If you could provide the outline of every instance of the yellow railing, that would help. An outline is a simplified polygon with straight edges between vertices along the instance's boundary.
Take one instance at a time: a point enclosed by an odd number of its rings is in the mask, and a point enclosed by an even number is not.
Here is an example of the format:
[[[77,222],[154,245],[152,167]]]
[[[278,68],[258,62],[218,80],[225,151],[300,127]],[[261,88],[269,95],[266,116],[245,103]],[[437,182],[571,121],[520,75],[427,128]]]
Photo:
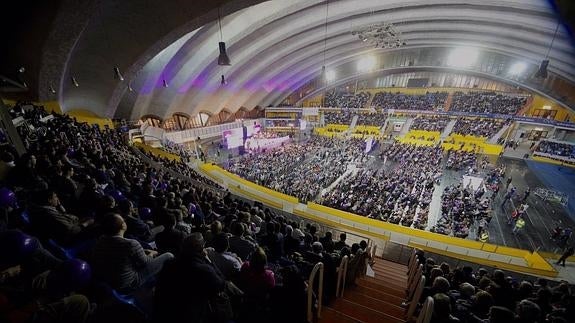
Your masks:
[[[228,188],[235,193],[276,208],[282,209],[286,206],[290,206],[294,214],[331,226],[353,231],[382,240],[389,240],[391,234],[397,233],[410,237],[409,245],[425,246],[427,250],[464,259],[478,263],[510,270],[554,277],[558,274],[553,268],[540,254],[521,249],[502,246],[471,240],[458,238],[381,221],[325,206],[311,202],[307,202],[307,211],[296,208],[299,200],[295,197],[280,193],[248,181],[213,164],[202,164],[199,169],[212,178],[225,177],[229,181]],[[453,247],[458,247],[522,259],[527,264],[524,266],[471,256],[464,257],[459,253],[428,246],[412,239],[419,239],[423,241],[438,242]],[[317,214],[324,214],[330,217],[321,216]]]
[[[428,246],[424,244],[413,242],[409,242],[409,246],[417,248],[426,251],[442,255],[487,266],[517,272],[549,277],[557,277],[558,273],[543,257],[536,252],[532,253],[525,251],[526,254],[522,257],[527,262],[527,266],[520,265],[489,259],[489,257],[480,257],[467,254],[463,254],[437,248]]]
[[[155,156],[165,158],[171,161],[176,161],[180,162],[181,161],[181,157],[177,155],[168,152],[159,148],[153,147],[142,143],[136,142],[134,142],[134,146],[141,148],[146,152],[150,153]]]

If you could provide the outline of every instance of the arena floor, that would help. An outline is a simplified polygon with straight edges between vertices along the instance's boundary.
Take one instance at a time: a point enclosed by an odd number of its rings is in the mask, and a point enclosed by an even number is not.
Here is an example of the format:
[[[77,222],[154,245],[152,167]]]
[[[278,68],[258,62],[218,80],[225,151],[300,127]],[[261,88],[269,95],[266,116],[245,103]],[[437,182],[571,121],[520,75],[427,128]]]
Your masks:
[[[512,176],[512,185],[516,185],[519,199],[527,187],[531,187],[531,193],[527,201],[529,207],[527,211],[526,224],[524,231],[516,235],[512,234],[512,227],[506,223],[508,215],[512,213],[512,205],[508,203],[503,211],[500,207],[504,193],[501,192],[494,202],[494,217],[489,227],[490,242],[511,247],[517,247],[532,250],[539,248],[545,251],[559,251],[556,243],[550,238],[551,232],[556,225],[560,223],[563,228],[567,226],[575,229],[575,222],[569,215],[567,209],[558,203],[545,201],[533,194],[534,190],[539,187],[554,188],[547,186],[545,182],[553,181],[566,187],[575,185],[572,179],[575,175],[575,171],[570,168],[545,164],[541,166],[555,169],[559,173],[565,176],[557,176],[557,174],[535,174],[538,169],[529,163],[541,164],[536,162],[507,158],[503,157],[500,162],[507,164],[507,176]],[[517,200],[513,200],[514,204],[517,204]]]

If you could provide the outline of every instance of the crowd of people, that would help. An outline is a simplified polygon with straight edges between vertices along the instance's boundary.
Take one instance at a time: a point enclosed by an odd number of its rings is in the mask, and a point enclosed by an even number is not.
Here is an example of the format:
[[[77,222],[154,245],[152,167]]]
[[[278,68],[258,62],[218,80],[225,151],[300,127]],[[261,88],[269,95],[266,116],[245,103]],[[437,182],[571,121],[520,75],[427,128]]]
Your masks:
[[[489,113],[513,115],[515,114],[525,105],[527,98],[523,96],[510,95],[506,94],[500,94],[493,92],[458,92],[460,91],[454,93],[452,102],[450,107],[450,111],[477,113]]]
[[[357,115],[357,125],[376,126],[380,127],[384,125],[386,119],[386,115],[382,113],[378,112],[368,113],[354,113],[349,110],[343,110],[340,112],[328,112],[324,113],[324,118],[325,124],[336,124],[351,125],[354,116]]]
[[[347,170],[349,164],[362,161],[365,157],[364,151],[365,145],[364,141],[360,139],[352,139],[332,138],[313,136],[308,141],[301,143],[289,144],[261,154],[247,155],[235,161],[230,162],[228,170],[248,180],[286,194],[296,197],[303,202],[314,200],[322,189],[326,188]]]
[[[507,121],[499,119],[486,119],[482,118],[478,119],[472,118],[458,118],[458,119],[452,131],[452,133],[463,135],[468,135],[472,136],[490,138],[496,134],[505,124]]]
[[[492,271],[482,268],[475,270],[469,266],[453,267],[446,263],[437,264],[434,259],[420,251],[417,255],[420,262],[423,266],[423,273],[426,278],[426,283],[420,301],[424,300],[429,296],[434,298],[434,307],[431,323],[457,322],[464,323],[480,323],[484,322],[503,323],[509,322],[526,323],[546,322],[555,323],[563,323],[572,322],[575,315],[575,297],[573,293],[573,287],[567,281],[553,282],[543,278],[533,278],[523,279],[509,275],[498,269]]]
[[[442,132],[450,121],[450,118],[447,116],[433,116],[421,115],[414,118],[410,128],[414,130],[435,131]]]
[[[339,182],[337,186],[322,197],[321,203],[334,208],[393,223],[422,229],[426,228],[430,202],[440,171],[439,167],[442,153],[441,148],[421,147],[397,143],[384,148],[380,157],[386,161],[394,162],[395,166],[391,171],[387,172],[382,169],[371,169],[365,168],[359,169],[357,173]]]
[[[535,152],[563,157],[574,160],[575,162],[575,146],[574,144],[555,142],[554,141],[542,140],[537,145],[535,148]]]
[[[325,106],[328,107],[346,109],[356,109],[365,108],[367,103],[372,95],[368,92],[362,92],[354,94],[349,92],[341,91],[333,90],[335,91],[328,92],[325,96]]]
[[[475,224],[486,230],[487,226],[491,220],[491,197],[486,196],[486,191],[481,188],[474,190],[471,185],[465,185],[459,183],[445,187],[442,197],[441,213],[437,223],[430,231],[462,238],[467,238],[470,228]],[[481,235],[480,231],[477,235]]]
[[[387,110],[391,109],[400,110],[424,110],[428,111],[437,110],[443,110],[447,96],[447,92],[439,92],[431,93],[427,92],[426,94],[420,95],[386,92],[379,92],[375,94],[370,107]]]
[[[477,156],[474,152],[470,152],[454,150],[449,150],[448,153],[446,165],[446,169],[451,169],[457,171],[461,171],[462,169],[466,173],[473,173],[473,169],[476,168],[477,160]]]
[[[37,107],[24,111],[16,106],[11,112],[15,118],[21,116],[36,128],[45,127],[47,132],[22,137],[28,153],[19,156],[9,142],[3,140],[0,149],[2,168],[0,175],[0,280],[1,320],[44,322],[142,322],[146,317],[156,322],[213,322],[217,321],[256,322],[305,322],[306,290],[304,279],[317,260],[325,264],[325,301],[334,296],[335,271],[341,254],[358,257],[367,246],[341,244],[331,241],[331,234],[319,239],[316,226],[300,227],[298,221],[291,221],[263,207],[233,197],[227,192],[206,182],[198,183],[200,176],[191,170],[185,172],[177,164],[151,156],[146,156],[127,144],[127,135],[117,130],[95,128],[58,114],[45,125],[41,120],[49,114]],[[134,303],[132,295],[148,296],[147,307]]]

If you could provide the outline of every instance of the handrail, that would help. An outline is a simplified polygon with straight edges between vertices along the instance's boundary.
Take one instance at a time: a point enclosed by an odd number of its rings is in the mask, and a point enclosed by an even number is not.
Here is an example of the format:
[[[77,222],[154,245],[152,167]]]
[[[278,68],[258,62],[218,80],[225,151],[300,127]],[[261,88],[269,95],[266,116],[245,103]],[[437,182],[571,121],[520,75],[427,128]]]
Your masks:
[[[336,297],[343,297],[346,281],[349,257],[346,255],[341,259],[341,263],[337,269],[338,274],[337,281],[336,293]]]
[[[425,284],[426,279],[424,275],[421,275],[419,280],[414,294],[408,306],[406,314],[406,320],[409,321],[411,320],[419,302],[419,300],[423,291],[423,288]]]
[[[319,274],[318,295],[317,293],[318,299],[317,318],[321,318],[321,312],[323,292],[323,281],[324,267],[323,263],[319,262],[313,267],[312,272],[311,271],[308,282],[307,299],[307,320],[309,323],[313,323],[313,288],[316,276],[319,270]]]
[[[434,299],[430,296],[428,296],[424,302],[420,311],[420,313],[417,319],[416,323],[429,323],[431,320],[433,312],[434,306]]]

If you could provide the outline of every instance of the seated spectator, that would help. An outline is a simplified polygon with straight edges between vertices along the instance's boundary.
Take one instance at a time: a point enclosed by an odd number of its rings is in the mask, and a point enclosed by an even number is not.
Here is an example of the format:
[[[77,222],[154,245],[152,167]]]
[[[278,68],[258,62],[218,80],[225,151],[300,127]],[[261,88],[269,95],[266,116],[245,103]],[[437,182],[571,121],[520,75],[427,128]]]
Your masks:
[[[231,231],[232,235],[229,239],[230,251],[236,254],[243,260],[247,260],[252,253],[256,250],[257,244],[250,240],[244,237],[245,233],[245,228],[244,224],[238,221],[234,221],[231,226]]]
[[[126,232],[126,237],[135,239],[139,241],[146,242],[150,242],[154,240],[154,236],[148,224],[143,221],[138,217],[134,207],[131,201],[126,199],[119,202],[118,209],[119,213],[124,219],[128,228]]]
[[[432,316],[431,323],[454,323],[461,322],[457,318],[451,315],[451,302],[450,297],[443,293],[438,293],[433,296],[434,302],[433,314]]]
[[[195,232],[184,240],[181,254],[177,259],[168,262],[160,272],[156,286],[155,293],[154,321],[175,323],[196,322],[204,323],[213,322],[213,315],[210,311],[210,301],[214,301],[217,296],[224,291],[226,284],[225,279],[213,264],[205,256],[204,247],[205,243],[201,233]]]
[[[344,248],[345,247],[349,248],[349,245],[346,244],[346,233],[344,232],[342,233],[340,233],[340,240],[335,243],[334,246],[334,250],[336,250],[338,251]]]
[[[541,316],[541,310],[537,304],[529,300],[521,300],[517,305],[516,311],[517,315],[515,322],[520,323],[533,323],[540,322]]]
[[[207,248],[206,251],[209,258],[212,262],[219,270],[225,278],[227,280],[234,281],[239,273],[242,265],[241,259],[236,255],[228,251],[229,247],[229,242],[227,233],[221,233],[214,237],[213,242],[213,248]]]
[[[267,264],[267,258],[266,254],[262,248],[258,247],[252,254],[249,261],[245,261],[241,268],[240,277],[240,287],[244,292],[247,297],[254,299],[265,299],[268,293],[275,285],[274,272],[266,268]]]
[[[98,239],[93,250],[92,263],[94,274],[97,278],[107,283],[113,288],[121,292],[129,293],[137,289],[154,277],[161,270],[164,263],[168,260],[174,257],[171,253],[158,254],[158,252],[150,250],[144,250],[136,240],[123,238],[128,226],[120,214],[112,214],[105,215],[102,222],[102,228],[104,235]]]
[[[178,255],[181,249],[183,241],[187,236],[187,234],[176,227],[176,218],[174,214],[170,213],[164,215],[162,224],[165,229],[156,235],[155,240],[157,248],[162,252],[168,252],[173,254]]]
[[[283,267],[281,271],[282,278],[282,284],[272,290],[270,299],[271,309],[271,316],[274,322],[283,323],[302,323],[307,322],[307,293],[306,291],[307,287],[298,268],[294,266]]]
[[[334,251],[335,245],[332,239],[332,232],[330,231],[326,231],[324,237],[319,239],[319,243],[320,241],[322,245],[324,250],[328,253],[332,253]]]
[[[30,216],[31,230],[36,233],[40,238],[53,239],[60,244],[67,246],[71,245],[84,239],[91,236],[91,226],[94,222],[93,219],[87,219],[82,221],[76,216],[66,213],[66,209],[61,205],[57,194],[51,190],[45,190],[38,193],[37,198],[37,203],[30,208]]]

